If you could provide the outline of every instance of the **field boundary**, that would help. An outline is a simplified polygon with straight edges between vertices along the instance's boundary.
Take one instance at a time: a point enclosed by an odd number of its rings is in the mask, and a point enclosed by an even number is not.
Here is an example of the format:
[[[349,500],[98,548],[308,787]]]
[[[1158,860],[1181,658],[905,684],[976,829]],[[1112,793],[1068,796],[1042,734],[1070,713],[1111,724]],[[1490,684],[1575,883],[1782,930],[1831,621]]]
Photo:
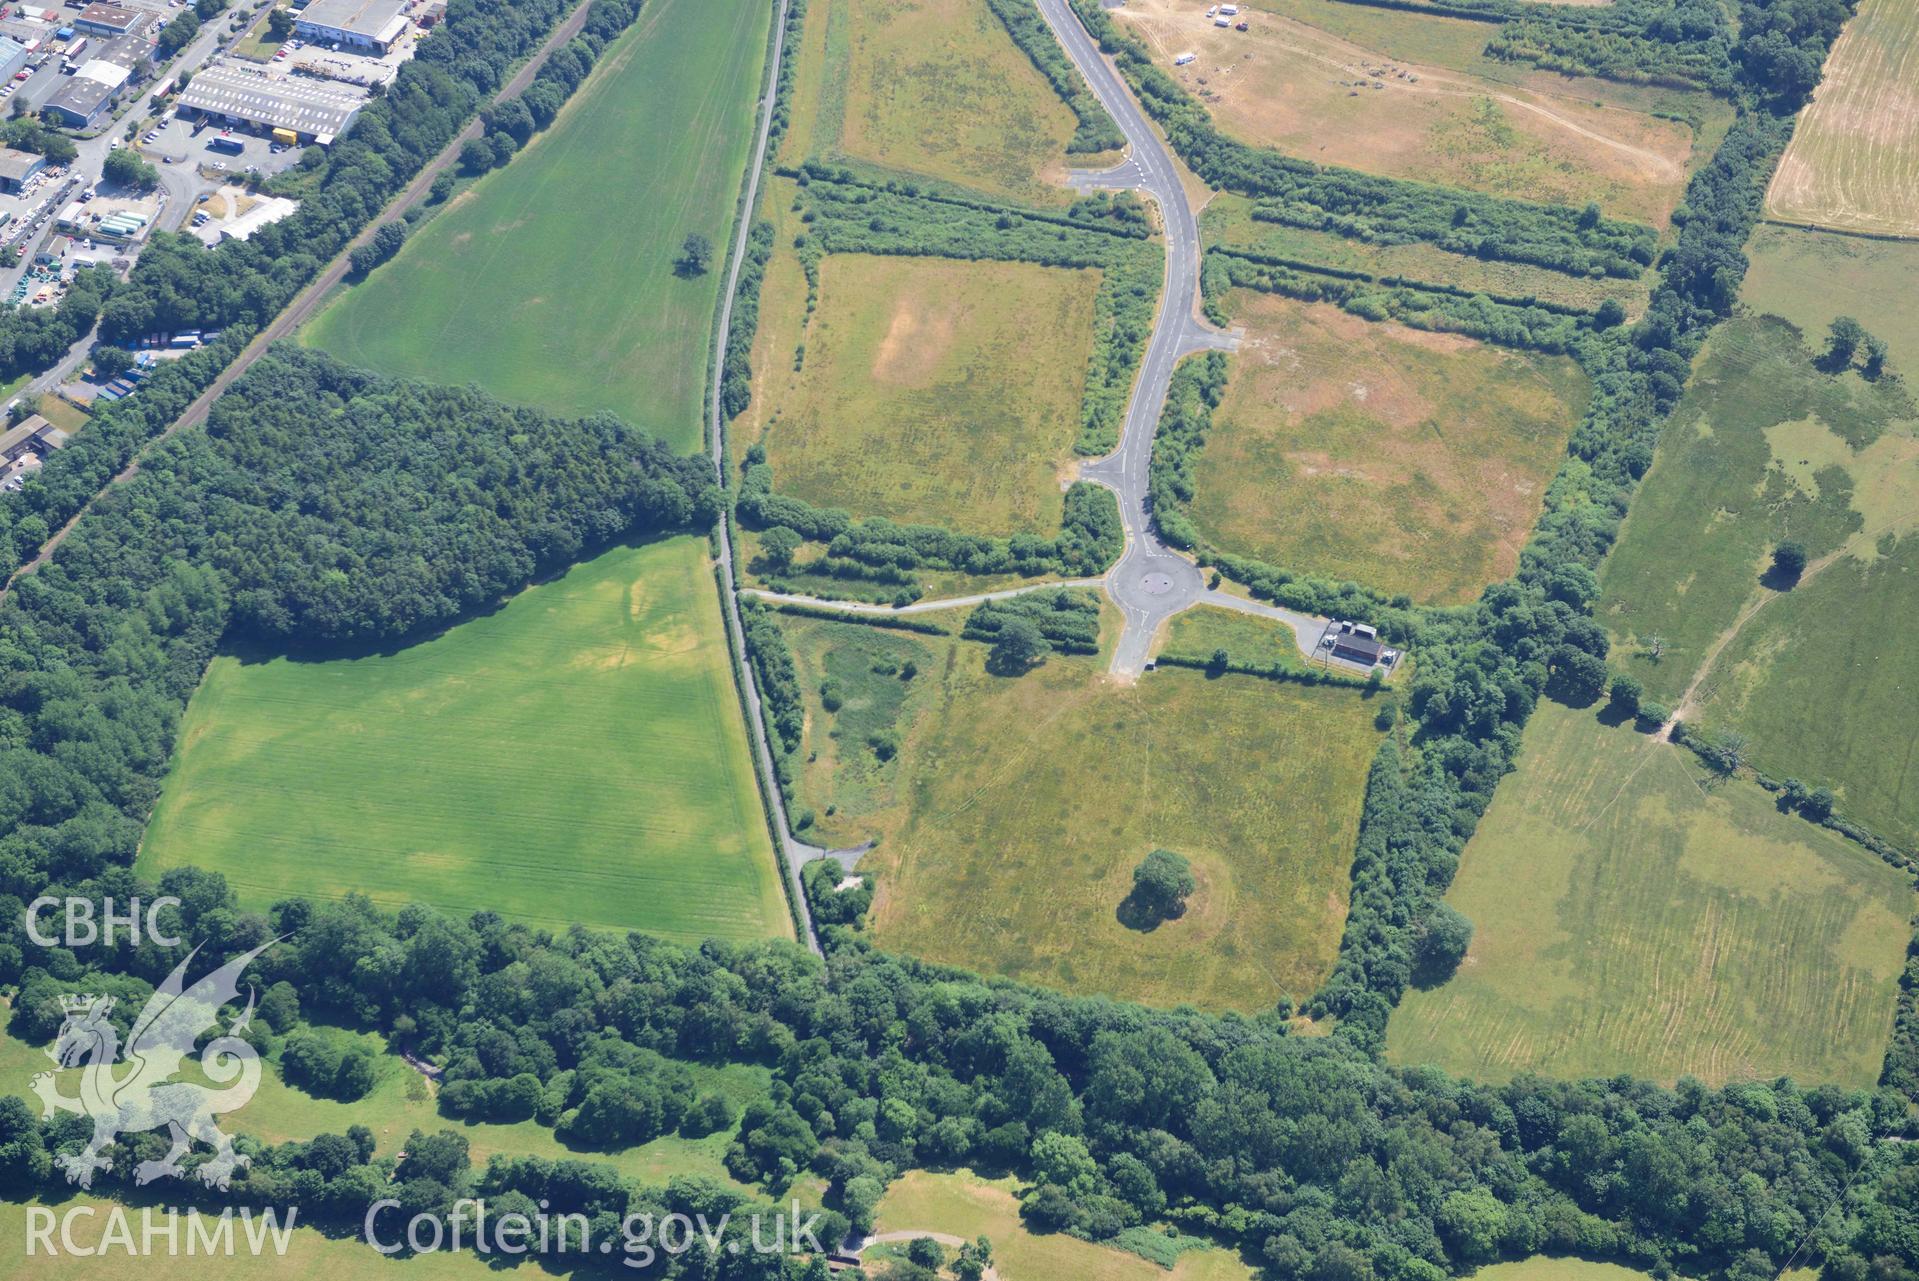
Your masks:
[[[824,955],[800,878],[800,862],[770,749],[762,697],[746,660],[737,592],[730,587],[737,581],[732,534],[732,503],[727,502],[717,527],[720,554],[715,579],[721,592],[723,619],[736,688],[746,713],[763,805],[767,812],[789,907],[799,928],[800,940],[817,956]],[[728,494],[726,442],[720,392],[725,374],[725,336],[729,334],[761,180],[770,148],[772,125],[782,96],[779,92],[790,8],[796,0],[776,0],[771,53],[763,82],[761,117],[753,154],[744,174],[740,211],[728,257],[728,275],[721,293],[714,333],[720,337],[709,354],[711,374],[706,395],[711,459],[723,494]]]

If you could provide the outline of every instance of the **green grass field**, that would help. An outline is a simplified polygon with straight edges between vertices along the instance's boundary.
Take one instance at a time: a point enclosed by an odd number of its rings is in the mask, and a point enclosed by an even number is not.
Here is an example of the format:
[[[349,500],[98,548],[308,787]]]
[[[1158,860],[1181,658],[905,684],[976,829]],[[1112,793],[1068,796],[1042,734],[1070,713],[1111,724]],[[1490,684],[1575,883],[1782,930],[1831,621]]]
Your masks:
[[[1919,727],[1907,712],[1919,684],[1919,640],[1892,620],[1912,617],[1919,589],[1919,415],[1901,384],[1819,372],[1794,328],[1774,318],[1750,318],[1722,326],[1699,361],[1688,394],[1663,432],[1655,462],[1603,572],[1599,615],[1615,635],[1614,664],[1643,678],[1650,695],[1710,729],[1743,731],[1759,768],[1836,789],[1843,813],[1907,843],[1919,836]],[[1773,547],[1788,537],[1801,542],[1814,560],[1796,587],[1782,593],[1760,583]]]
[[[146,875],[187,863],[224,873],[248,906],[262,907],[283,896],[361,892],[390,907],[419,900],[460,915],[484,908],[545,926],[637,929],[687,943],[708,937],[753,938],[790,933],[720,629],[719,606],[700,539],[685,537],[608,552],[512,599],[503,608],[397,652],[325,661],[217,657],[187,711],[176,760],[146,836],[139,865]]]
[[[782,147],[782,160],[793,165],[810,158],[859,160],[891,172],[916,174],[994,197],[1030,204],[1061,203],[1064,199],[1065,147],[1074,131],[1076,120],[982,0],[812,0],[800,45],[791,127]]]
[[[681,449],[697,446],[720,268],[688,280],[673,271],[685,236],[696,231],[727,247],[759,97],[771,8],[754,0],[650,0],[635,26],[611,46],[559,119],[506,167],[486,177],[421,229],[394,260],[351,289],[312,322],[301,338],[351,363],[443,383],[474,382],[504,398],[567,415],[609,410]]]
[[[1169,1281],[1251,1281],[1256,1274],[1233,1252],[1219,1248],[1202,1248],[1183,1253],[1170,1271],[1137,1255],[1060,1233],[1035,1233],[1022,1222],[1015,1179],[987,1179],[968,1170],[938,1173],[914,1169],[890,1184],[876,1211],[876,1231],[934,1231],[970,1239],[985,1235],[993,1245],[995,1268],[1003,1281]]]
[[[1471,599],[1486,585],[1511,575],[1589,392],[1588,381],[1569,358],[1507,351],[1472,339],[1368,322],[1332,307],[1239,290],[1227,302],[1248,338],[1231,361],[1228,386],[1194,470],[1193,519],[1207,539],[1220,548],[1306,572],[1444,604]]]
[[[1741,290],[1741,300],[1755,311],[1780,316],[1799,326],[1811,342],[1822,341],[1828,326],[1838,314],[1851,315],[1889,345],[1889,368],[1911,379],[1919,378],[1919,311],[1911,302],[1913,283],[1919,280],[1919,241],[1871,239],[1764,223],[1756,228],[1746,250],[1751,264]]]
[[[881,876],[871,928],[879,945],[986,973],[1165,1006],[1186,1002],[1213,1009],[1259,1010],[1283,995],[1307,996],[1331,968],[1346,913],[1349,871],[1366,771],[1379,742],[1373,701],[1355,693],[1172,670],[1149,673],[1136,686],[1118,686],[1104,673],[1104,659],[1055,657],[1024,677],[1006,678],[984,672],[985,646],[971,641],[914,637],[932,651],[901,732],[894,806],[849,827],[881,843],[861,864]],[[1185,916],[1148,933],[1127,928],[1116,918],[1139,860],[1161,845],[1189,857],[1201,885]],[[807,691],[814,725],[826,723],[812,690]]]
[[[1528,1071],[1565,1078],[1628,1073],[1668,1082],[1689,1073],[1710,1082],[1789,1075],[1802,1082],[1868,1088],[1877,1080],[1916,900],[1909,879],[1844,838],[1777,810],[1770,795],[1748,782],[1704,786],[1692,753],[1622,727],[1603,726],[1592,713],[1542,701],[1527,729],[1517,771],[1505,780],[1465,852],[1447,900],[1475,922],[1474,942],[1457,976],[1435,990],[1410,992],[1389,1023],[1388,1057],[1494,1081]]]
[[[820,304],[796,340],[805,344],[804,367],[768,372],[761,380],[763,435],[777,491],[867,517],[879,516],[985,534],[1052,533],[1059,527],[1061,476],[1072,458],[1094,335],[1094,302],[1101,274],[1026,264],[849,254],[828,256],[820,265]],[[783,315],[769,324],[769,341],[790,352],[797,315]]]
[[[1269,667],[1276,662],[1301,671],[1309,666],[1299,651],[1293,629],[1274,621],[1221,608],[1202,605],[1174,616],[1167,624],[1156,656],[1209,661],[1216,650],[1225,648],[1233,663]]]

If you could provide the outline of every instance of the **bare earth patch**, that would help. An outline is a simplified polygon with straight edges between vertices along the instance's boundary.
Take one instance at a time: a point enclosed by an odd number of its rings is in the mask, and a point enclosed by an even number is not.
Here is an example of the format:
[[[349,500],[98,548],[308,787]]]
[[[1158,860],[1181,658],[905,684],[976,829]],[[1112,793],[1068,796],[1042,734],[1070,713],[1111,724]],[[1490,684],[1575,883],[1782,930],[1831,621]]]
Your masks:
[[[1663,225],[1681,196],[1694,136],[1688,126],[1636,111],[1494,82],[1434,65],[1401,61],[1276,13],[1241,11],[1249,32],[1216,27],[1199,6],[1172,0],[1134,0],[1113,12],[1142,35],[1164,68],[1206,104],[1226,133],[1324,163],[1540,201],[1581,204],[1596,199],[1609,213]],[[1199,55],[1184,68],[1172,64],[1184,51]]]

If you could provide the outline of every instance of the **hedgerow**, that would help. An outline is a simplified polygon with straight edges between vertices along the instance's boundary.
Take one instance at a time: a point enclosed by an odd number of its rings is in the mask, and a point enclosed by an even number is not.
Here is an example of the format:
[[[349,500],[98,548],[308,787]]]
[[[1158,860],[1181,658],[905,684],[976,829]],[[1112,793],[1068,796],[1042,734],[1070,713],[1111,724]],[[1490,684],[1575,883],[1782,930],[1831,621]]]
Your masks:
[[[1212,186],[1256,198],[1255,217],[1381,244],[1424,242],[1461,254],[1536,265],[1571,274],[1636,278],[1652,263],[1657,237],[1652,227],[1603,217],[1596,205],[1581,209],[1528,202],[1328,167],[1234,140],[1217,129],[1206,109],[1155,63],[1144,45],[1121,31],[1096,0],[1071,0],[1073,8],[1164,130],[1172,147],[1198,176]]]

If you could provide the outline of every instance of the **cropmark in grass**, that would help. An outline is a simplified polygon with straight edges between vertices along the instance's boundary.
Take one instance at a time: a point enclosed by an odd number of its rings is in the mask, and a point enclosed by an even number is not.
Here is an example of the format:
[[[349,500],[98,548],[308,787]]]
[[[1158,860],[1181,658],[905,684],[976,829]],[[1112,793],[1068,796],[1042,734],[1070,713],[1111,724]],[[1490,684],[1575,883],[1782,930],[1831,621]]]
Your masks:
[[[859,865],[880,875],[870,928],[880,945],[938,961],[1060,988],[1168,1006],[1188,1002],[1210,1009],[1259,1010],[1285,995],[1308,996],[1331,969],[1346,911],[1351,861],[1366,771],[1379,742],[1375,701],[1350,690],[1282,685],[1256,678],[1164,669],[1124,688],[1104,674],[1102,658],[1055,656],[1022,677],[988,675],[986,645],[962,640],[914,637],[935,653],[920,707],[902,719],[895,806],[853,827],[881,842]],[[1159,846],[1189,858],[1200,885],[1184,916],[1145,933],[1117,919],[1136,864]]]
[[[148,876],[187,863],[225,874],[245,906],[263,907],[282,897],[363,893],[389,908],[418,900],[459,916],[485,908],[542,926],[640,930],[678,941],[786,936],[790,926],[760,805],[702,540],[684,537],[611,551],[521,593],[497,610],[398,651],[324,661],[217,656],[187,711],[176,759],[146,836],[138,867]]]
[[[1062,203],[1070,193],[1063,187],[1067,144],[1075,131],[1076,119],[982,0],[812,0],[801,43],[791,128],[781,153],[785,162],[859,160],[895,174],[915,174],[992,197],[1032,204]]]
[[[1711,1083],[1789,1075],[1802,1083],[1870,1088],[1877,1078],[1892,1019],[1915,900],[1909,879],[1843,837],[1778,810],[1768,792],[1739,780],[1708,786],[1690,752],[1626,728],[1602,725],[1593,712],[1542,701],[1526,730],[1517,771],[1505,778],[1465,852],[1447,900],[1476,924],[1472,947],[1455,977],[1437,989],[1409,992],[1389,1023],[1387,1056],[1403,1064],[1429,1064],[1482,1080],[1502,1080],[1524,1072],[1574,1079],[1623,1073],[1669,1082],[1689,1073]]]
[[[1051,534],[1059,527],[1062,478],[1069,471],[1092,350],[1099,272],[1016,263],[844,254],[821,261],[819,303],[803,331],[804,357],[762,377],[757,388],[766,422],[762,436],[779,491],[821,506],[986,535]]]
[[[1737,318],[1717,331],[1698,363],[1687,395],[1663,431],[1656,459],[1602,574],[1598,615],[1615,636],[1614,665],[1641,677],[1650,696],[1711,731],[1737,730],[1749,736],[1751,760],[1767,773],[1837,790],[1842,812],[1898,841],[1919,840],[1919,727],[1908,712],[1919,683],[1919,638],[1896,621],[1911,617],[1919,598],[1919,415],[1901,383],[1818,370],[1795,329],[1774,317]],[[1789,591],[1765,579],[1773,548],[1786,539],[1800,542],[1812,561]]]

